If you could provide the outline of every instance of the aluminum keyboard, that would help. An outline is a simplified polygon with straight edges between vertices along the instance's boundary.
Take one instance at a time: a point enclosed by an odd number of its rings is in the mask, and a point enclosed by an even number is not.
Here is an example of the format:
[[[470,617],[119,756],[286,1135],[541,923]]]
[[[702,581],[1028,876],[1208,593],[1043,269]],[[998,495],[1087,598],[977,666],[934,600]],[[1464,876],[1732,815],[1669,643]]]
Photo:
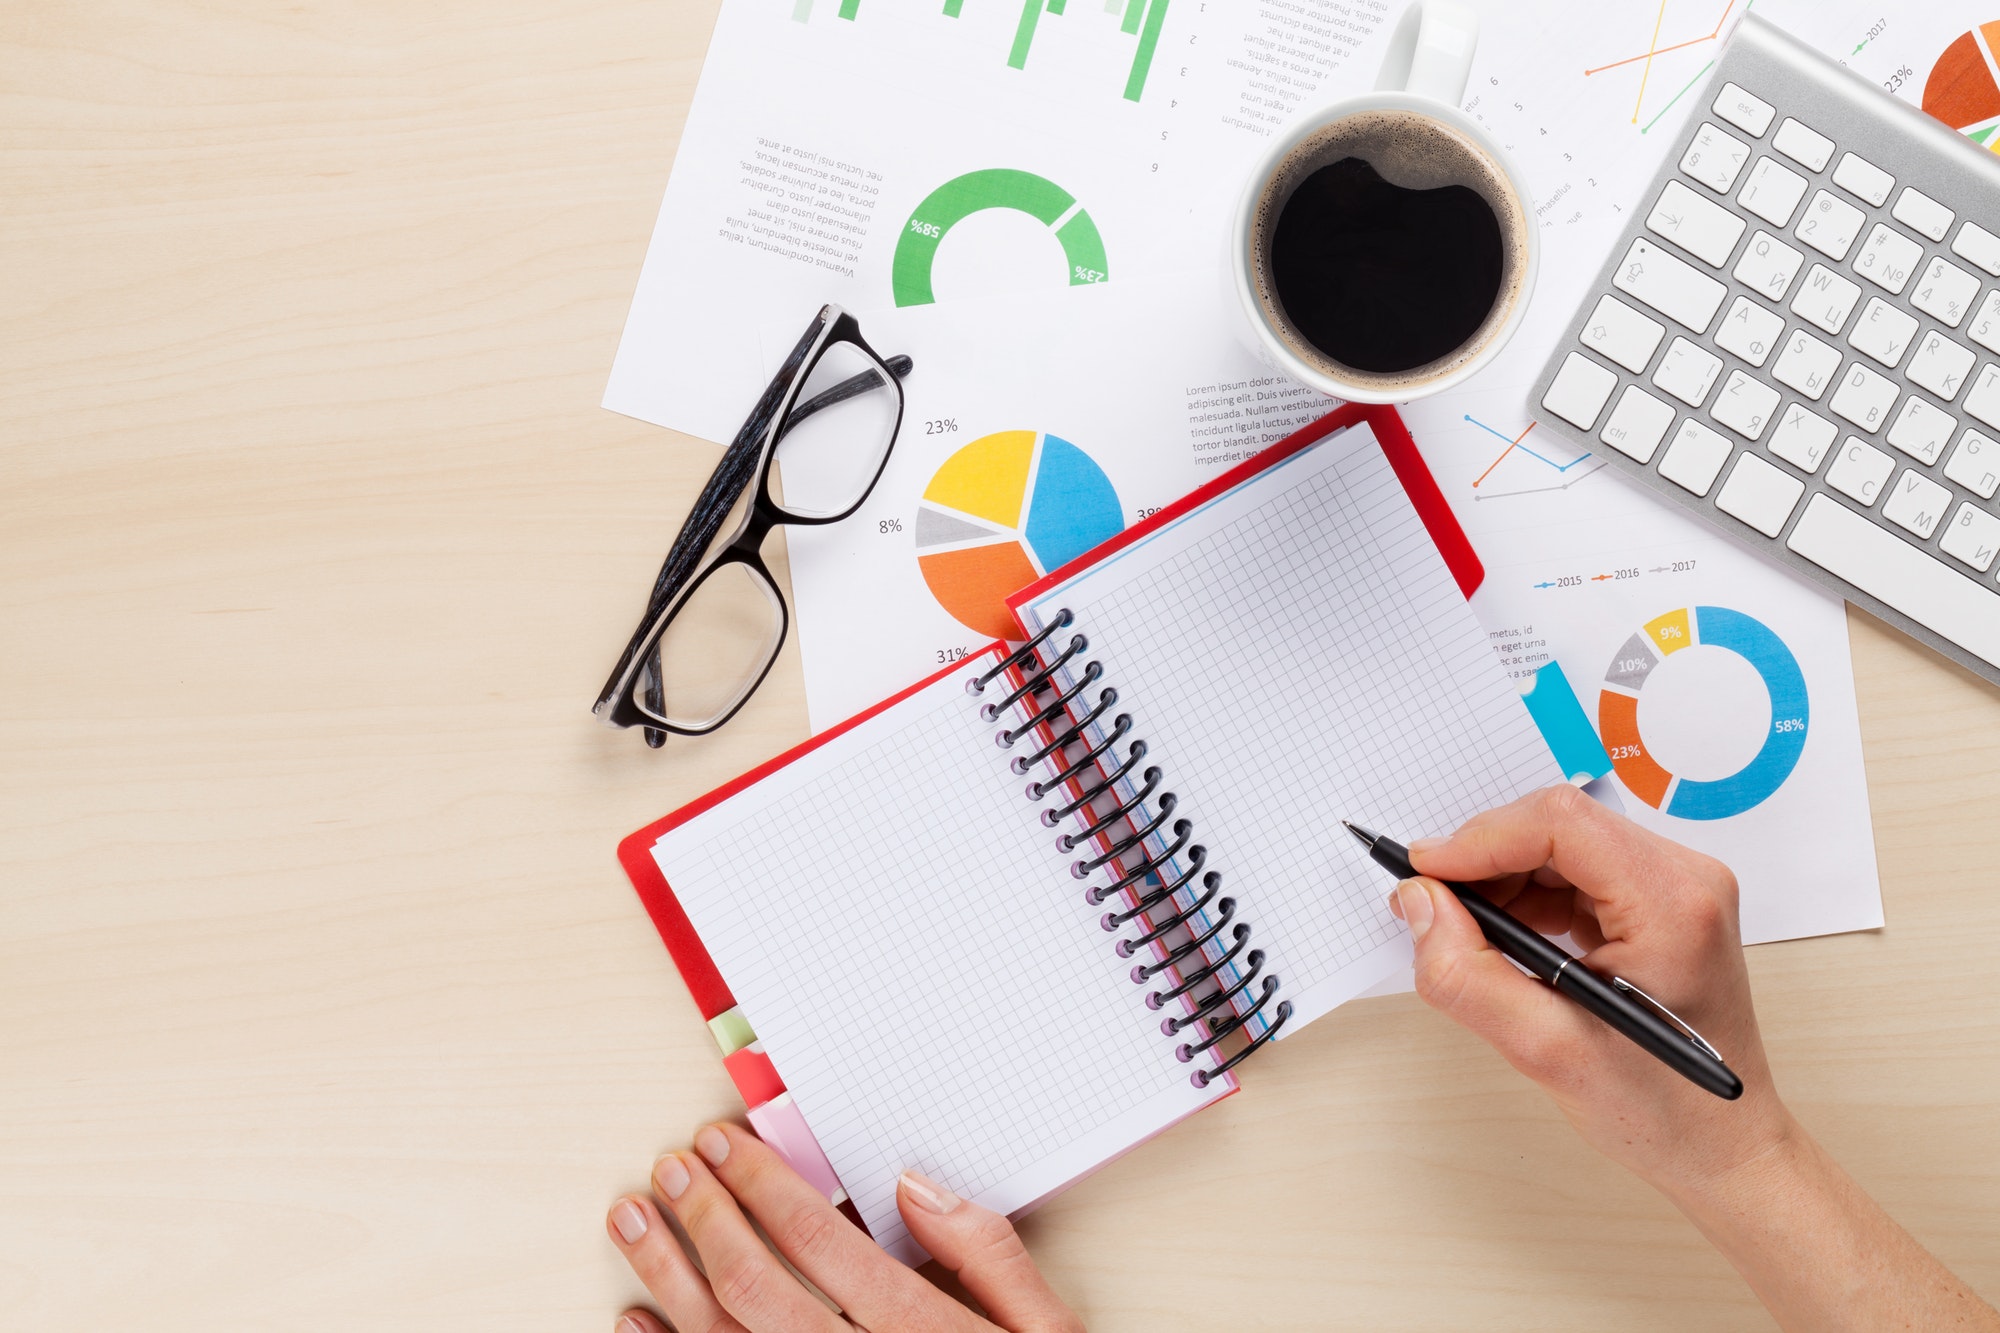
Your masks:
[[[2000,215],[2000,159],[1752,16],[1745,17],[1699,101],[1688,131],[1645,197],[1533,392],[1544,426],[1577,441],[1767,555],[1799,570],[1998,684],[2000,677]]]

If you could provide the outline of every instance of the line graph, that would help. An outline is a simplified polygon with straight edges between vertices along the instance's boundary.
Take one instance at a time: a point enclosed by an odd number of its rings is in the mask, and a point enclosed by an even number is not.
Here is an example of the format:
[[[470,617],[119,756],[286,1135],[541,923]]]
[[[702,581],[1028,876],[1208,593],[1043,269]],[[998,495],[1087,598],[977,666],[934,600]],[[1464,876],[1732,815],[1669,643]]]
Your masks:
[[[1644,52],[1583,70],[1584,77],[1588,78],[1637,64],[1642,66],[1630,121],[1632,125],[1639,126],[1646,106],[1646,96],[1655,64],[1659,57],[1718,41],[1736,7],[1736,0],[1727,0],[1724,9],[1709,32],[1661,46],[1660,36],[1665,27],[1668,8],[1675,0],[1660,0],[1651,37]],[[1679,89],[1645,124],[1639,132],[1646,133],[1691,89],[1699,83],[1713,66],[1712,59]]]
[[[1601,470],[1606,461],[1584,451],[1566,462],[1550,456],[1557,449],[1532,447],[1526,442],[1539,423],[1531,420],[1517,435],[1511,435],[1467,413],[1462,418],[1468,425],[1505,443],[1505,447],[1472,482],[1475,501],[1567,490]],[[1501,489],[1487,489],[1486,484],[1509,459],[1519,456],[1541,466],[1529,466],[1517,484]],[[1522,470],[1509,468],[1510,477]]]

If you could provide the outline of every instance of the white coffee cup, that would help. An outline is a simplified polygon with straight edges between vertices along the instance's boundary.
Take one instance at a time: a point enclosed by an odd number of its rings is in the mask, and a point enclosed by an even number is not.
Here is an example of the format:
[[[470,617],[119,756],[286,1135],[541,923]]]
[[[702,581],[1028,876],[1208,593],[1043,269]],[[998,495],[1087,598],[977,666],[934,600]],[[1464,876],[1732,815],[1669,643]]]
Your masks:
[[[1522,322],[1538,271],[1540,240],[1525,179],[1494,138],[1460,108],[1478,39],[1478,17],[1468,6],[1448,0],[1420,0],[1409,5],[1398,26],[1372,92],[1313,111],[1280,134],[1254,167],[1232,218],[1228,278],[1243,318],[1245,339],[1271,367],[1329,396],[1364,403],[1402,402],[1440,392],[1464,381],[1496,357]],[[1483,158],[1485,166],[1464,180],[1399,178],[1376,163],[1390,182],[1419,190],[1443,183],[1466,184],[1480,193],[1500,222],[1505,256],[1500,294],[1483,324],[1454,351],[1425,365],[1392,374],[1347,368],[1311,345],[1285,316],[1269,276],[1270,237],[1288,194],[1330,142],[1337,142],[1347,127],[1400,119],[1370,113],[1402,113],[1468,150],[1468,162]]]

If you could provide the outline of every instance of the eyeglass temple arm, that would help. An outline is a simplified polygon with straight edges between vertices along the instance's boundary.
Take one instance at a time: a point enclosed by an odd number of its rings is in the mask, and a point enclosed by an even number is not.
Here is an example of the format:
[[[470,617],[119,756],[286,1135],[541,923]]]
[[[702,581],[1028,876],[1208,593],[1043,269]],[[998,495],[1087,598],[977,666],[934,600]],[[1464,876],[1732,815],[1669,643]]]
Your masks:
[[[879,377],[873,372],[863,371],[802,402],[795,404],[785,422],[780,438],[813,414],[881,387]],[[905,379],[914,366],[911,356],[899,354],[886,359],[883,363],[898,380]]]

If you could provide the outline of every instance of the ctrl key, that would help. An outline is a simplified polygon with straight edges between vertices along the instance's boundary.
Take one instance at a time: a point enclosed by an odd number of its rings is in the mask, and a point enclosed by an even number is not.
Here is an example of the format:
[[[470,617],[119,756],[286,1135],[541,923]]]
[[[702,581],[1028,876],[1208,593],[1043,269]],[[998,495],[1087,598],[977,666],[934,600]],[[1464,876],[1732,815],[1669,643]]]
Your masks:
[[[1619,379],[1614,372],[1579,353],[1571,352],[1542,400],[1542,407],[1581,430],[1591,431],[1617,383]]]

